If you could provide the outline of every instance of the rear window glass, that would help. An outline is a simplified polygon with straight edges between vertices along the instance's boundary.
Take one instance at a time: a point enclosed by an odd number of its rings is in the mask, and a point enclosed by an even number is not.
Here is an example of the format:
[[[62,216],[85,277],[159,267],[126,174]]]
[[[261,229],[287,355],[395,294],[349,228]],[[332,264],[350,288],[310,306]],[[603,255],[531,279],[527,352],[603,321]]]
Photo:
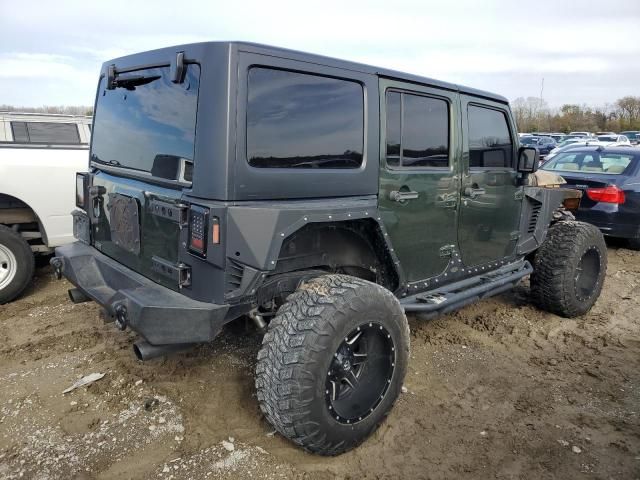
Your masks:
[[[80,139],[76,123],[40,122],[11,122],[13,141],[17,143],[63,144],[80,144]]]
[[[470,167],[491,168],[511,168],[513,164],[513,148],[511,136],[505,113],[501,111],[469,104],[468,113],[469,147]]]
[[[255,67],[250,69],[248,79],[247,128],[247,158],[251,166],[267,168],[358,168],[362,164],[364,137],[364,102],[362,86],[356,82],[288,71]]]
[[[564,172],[576,172],[618,175],[625,172],[633,160],[635,156],[622,154],[591,152],[568,152],[559,154],[543,166],[545,170]]]
[[[168,67],[146,69],[119,75],[115,78],[119,86],[111,90],[107,89],[104,77],[100,82],[96,112],[93,122],[91,160],[96,163],[126,168],[167,180],[187,183],[192,181],[195,133],[200,67],[196,64],[188,64],[184,82],[172,83]]]

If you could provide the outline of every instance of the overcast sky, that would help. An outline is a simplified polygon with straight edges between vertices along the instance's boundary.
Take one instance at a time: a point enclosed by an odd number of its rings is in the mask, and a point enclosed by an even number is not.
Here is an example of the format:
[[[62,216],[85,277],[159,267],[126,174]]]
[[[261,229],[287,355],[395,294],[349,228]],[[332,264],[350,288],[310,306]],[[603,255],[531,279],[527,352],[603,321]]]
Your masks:
[[[265,0],[190,1],[50,0],[0,1],[0,103],[29,106],[92,104],[100,65],[104,60],[130,53],[183,43],[210,40],[247,40],[373,64],[463,84],[503,94],[509,98],[540,95],[541,82],[544,77],[543,97],[554,107],[566,103],[606,104],[626,95],[640,95],[640,0],[521,1],[461,0],[435,1],[350,1],[281,2]]]

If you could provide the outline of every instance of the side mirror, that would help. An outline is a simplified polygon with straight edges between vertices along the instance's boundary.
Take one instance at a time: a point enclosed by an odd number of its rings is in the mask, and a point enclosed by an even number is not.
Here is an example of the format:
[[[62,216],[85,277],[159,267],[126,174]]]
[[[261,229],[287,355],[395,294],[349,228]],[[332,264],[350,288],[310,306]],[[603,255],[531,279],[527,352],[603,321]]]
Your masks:
[[[517,171],[520,173],[531,173],[536,172],[539,161],[539,156],[537,148],[525,147],[520,147],[518,151],[518,158]]]

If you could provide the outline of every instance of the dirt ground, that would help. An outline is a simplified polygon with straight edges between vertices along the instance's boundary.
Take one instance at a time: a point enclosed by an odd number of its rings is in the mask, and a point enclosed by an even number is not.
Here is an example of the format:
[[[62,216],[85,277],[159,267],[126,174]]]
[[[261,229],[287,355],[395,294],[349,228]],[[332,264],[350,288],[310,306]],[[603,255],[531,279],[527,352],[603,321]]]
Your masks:
[[[133,336],[102,323],[96,304],[70,304],[65,293],[70,284],[53,280],[47,266],[39,269],[34,284],[22,299],[0,308],[0,478],[66,479],[149,478],[172,479],[234,478],[286,478],[309,479],[357,478],[508,479],[640,479],[640,253],[610,244],[608,276],[602,296],[590,314],[572,321],[539,311],[529,305],[526,283],[509,293],[429,322],[411,318],[412,346],[406,389],[389,417],[374,436],[357,450],[331,459],[306,454],[275,433],[263,419],[256,403],[253,374],[260,337],[250,326],[240,324],[224,332],[213,344],[167,359],[138,363],[131,351]],[[105,373],[103,379],[64,395],[62,391],[89,373]]]

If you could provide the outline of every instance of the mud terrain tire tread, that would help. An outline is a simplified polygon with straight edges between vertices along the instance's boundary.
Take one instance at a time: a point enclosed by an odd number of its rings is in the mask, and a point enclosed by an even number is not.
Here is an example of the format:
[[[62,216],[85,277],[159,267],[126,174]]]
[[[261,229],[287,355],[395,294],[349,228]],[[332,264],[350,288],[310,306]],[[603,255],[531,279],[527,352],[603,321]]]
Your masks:
[[[12,252],[15,257],[17,264],[16,266],[17,270],[13,279],[7,286],[0,291],[0,305],[10,302],[21,294],[30,282],[35,270],[35,259],[33,254],[29,245],[19,233],[3,225],[0,225],[0,242]]]
[[[603,235],[595,226],[587,223],[575,221],[560,221],[549,229],[547,237],[540,248],[536,253],[534,263],[534,271],[531,277],[531,294],[538,307],[544,310],[564,317],[571,318],[582,315],[589,311],[598,298],[602,289],[607,267],[607,250]],[[586,301],[581,301],[576,297],[575,270],[586,249],[595,246],[600,254],[600,270],[597,282],[592,293]]]
[[[376,430],[391,409],[400,392],[406,371],[409,353],[409,329],[405,314],[397,299],[391,292],[376,284],[358,278],[340,274],[330,274],[317,277],[304,284],[290,296],[271,322],[263,340],[256,369],[256,382],[257,396],[261,409],[269,423],[281,434],[311,452],[323,455],[338,455],[357,446]],[[385,312],[385,327],[394,334],[394,343],[396,347],[395,367],[393,378],[384,398],[374,412],[357,424],[345,425],[334,421],[324,403],[326,368],[334,351],[333,346],[342,341],[346,327],[374,310]]]

